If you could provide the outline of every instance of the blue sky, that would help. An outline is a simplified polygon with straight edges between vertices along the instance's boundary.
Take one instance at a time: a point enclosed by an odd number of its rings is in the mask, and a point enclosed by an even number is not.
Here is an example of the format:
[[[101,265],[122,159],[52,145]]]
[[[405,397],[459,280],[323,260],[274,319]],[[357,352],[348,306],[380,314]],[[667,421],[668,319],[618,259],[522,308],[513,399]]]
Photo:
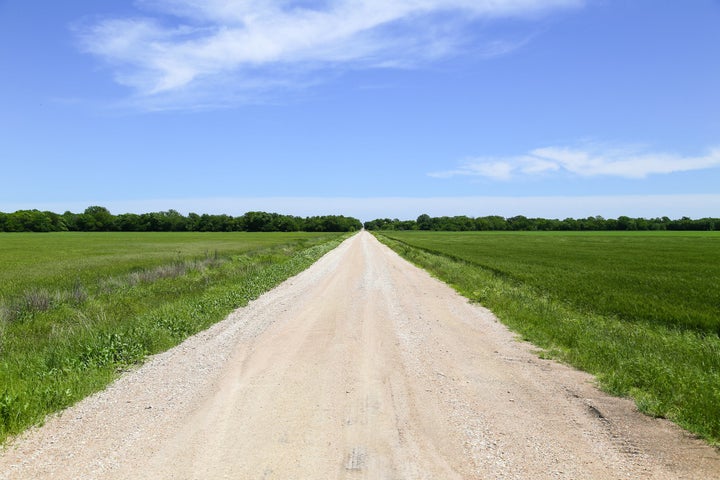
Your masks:
[[[253,209],[300,215],[347,214],[366,220],[379,217],[415,218],[423,212],[432,215],[580,217],[600,215],[720,217],[720,2],[716,0],[495,0],[169,0],[99,1],[0,0],[0,212],[28,208],[81,211],[88,205],[104,205],[114,213],[168,210],[238,215]]]

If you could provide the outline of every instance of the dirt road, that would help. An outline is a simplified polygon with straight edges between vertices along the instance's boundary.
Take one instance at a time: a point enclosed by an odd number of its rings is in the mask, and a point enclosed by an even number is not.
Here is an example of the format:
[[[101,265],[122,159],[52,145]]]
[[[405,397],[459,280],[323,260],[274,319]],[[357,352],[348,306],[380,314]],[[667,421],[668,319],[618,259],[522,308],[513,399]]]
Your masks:
[[[106,391],[92,397],[19,439],[0,456],[0,479],[52,478],[171,479],[565,479],[701,479],[720,478],[720,454],[665,421],[641,416],[630,401],[608,397],[595,389],[589,376],[531,354],[531,346],[518,342],[487,310],[471,304],[443,284],[403,260],[362,231],[307,270],[211,328],[120,379]]]

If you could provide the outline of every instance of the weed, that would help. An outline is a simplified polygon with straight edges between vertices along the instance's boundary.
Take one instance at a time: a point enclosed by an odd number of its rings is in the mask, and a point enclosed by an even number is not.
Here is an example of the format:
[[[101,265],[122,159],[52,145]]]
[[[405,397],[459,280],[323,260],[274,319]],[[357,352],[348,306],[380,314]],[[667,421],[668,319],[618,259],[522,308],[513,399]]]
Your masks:
[[[10,306],[6,304],[4,300],[0,299],[0,328],[4,328],[6,324],[13,320],[13,313]]]
[[[79,279],[76,279],[73,284],[72,289],[70,295],[70,299],[76,304],[80,304],[86,300],[88,295],[85,289]]]
[[[79,359],[80,363],[84,368],[103,367],[111,366],[119,368],[139,362],[146,354],[141,344],[132,341],[127,335],[117,332],[105,332],[94,337],[93,342],[85,345]]]
[[[7,321],[3,312],[4,306],[0,305],[0,356],[2,356],[5,348],[5,338],[7,326]]]
[[[51,308],[53,301],[53,296],[48,290],[41,288],[32,288],[25,292],[23,298],[24,308],[30,312],[40,312],[45,311]]]

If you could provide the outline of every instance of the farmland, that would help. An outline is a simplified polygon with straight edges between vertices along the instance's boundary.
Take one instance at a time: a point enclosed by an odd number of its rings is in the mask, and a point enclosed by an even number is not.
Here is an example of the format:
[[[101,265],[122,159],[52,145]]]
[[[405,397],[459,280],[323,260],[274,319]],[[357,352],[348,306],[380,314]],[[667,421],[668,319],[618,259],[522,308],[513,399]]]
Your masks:
[[[43,419],[46,414],[63,408],[106,385],[121,371],[153,354],[175,345],[188,336],[225,317],[229,312],[302,270],[339,243],[345,234],[324,233],[74,233],[0,234],[0,403],[0,441]]]
[[[720,293],[720,237],[717,233],[661,232],[546,233],[530,232],[381,232],[379,238],[407,258],[454,286],[463,295],[492,309],[502,321],[533,343],[545,349],[543,354],[558,358],[596,375],[602,387],[614,394],[633,397],[640,409],[652,415],[669,418],[716,444],[720,441]]]
[[[87,287],[108,278],[162,265],[217,256],[226,257],[242,254],[270,247],[311,245],[315,240],[328,238],[328,234],[303,233],[297,232],[277,234],[253,233],[155,232],[151,233],[121,232],[64,232],[39,234],[32,233],[0,234],[0,298],[8,299],[31,287],[54,289],[67,289],[78,281]]]

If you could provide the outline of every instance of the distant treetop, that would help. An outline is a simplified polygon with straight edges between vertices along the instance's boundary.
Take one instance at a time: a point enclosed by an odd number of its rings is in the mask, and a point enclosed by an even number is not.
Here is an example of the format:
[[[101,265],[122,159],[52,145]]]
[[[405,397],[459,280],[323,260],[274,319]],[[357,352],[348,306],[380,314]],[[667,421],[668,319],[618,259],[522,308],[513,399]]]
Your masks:
[[[20,210],[13,213],[0,213],[0,232],[106,231],[162,232],[175,231],[227,232],[234,231],[265,232],[285,232],[296,231],[319,232],[334,232],[357,231],[363,227],[361,221],[355,218],[336,215],[301,217],[262,212],[248,212],[238,218],[223,214],[217,215],[189,213],[186,217],[174,210],[139,214],[130,213],[114,215],[105,207],[97,206],[90,206],[82,213],[74,213],[67,211],[61,215],[53,212],[34,210]]]
[[[364,227],[368,230],[421,230],[444,231],[604,231],[661,230],[686,230],[707,231],[720,230],[720,218],[712,218],[692,219],[685,217],[673,221],[667,217],[647,219],[621,216],[616,219],[607,219],[597,216],[578,219],[570,218],[560,219],[528,218],[521,215],[508,218],[497,216],[487,216],[474,218],[465,216],[455,216],[431,217],[426,214],[422,214],[416,220],[380,219],[365,222]]]

